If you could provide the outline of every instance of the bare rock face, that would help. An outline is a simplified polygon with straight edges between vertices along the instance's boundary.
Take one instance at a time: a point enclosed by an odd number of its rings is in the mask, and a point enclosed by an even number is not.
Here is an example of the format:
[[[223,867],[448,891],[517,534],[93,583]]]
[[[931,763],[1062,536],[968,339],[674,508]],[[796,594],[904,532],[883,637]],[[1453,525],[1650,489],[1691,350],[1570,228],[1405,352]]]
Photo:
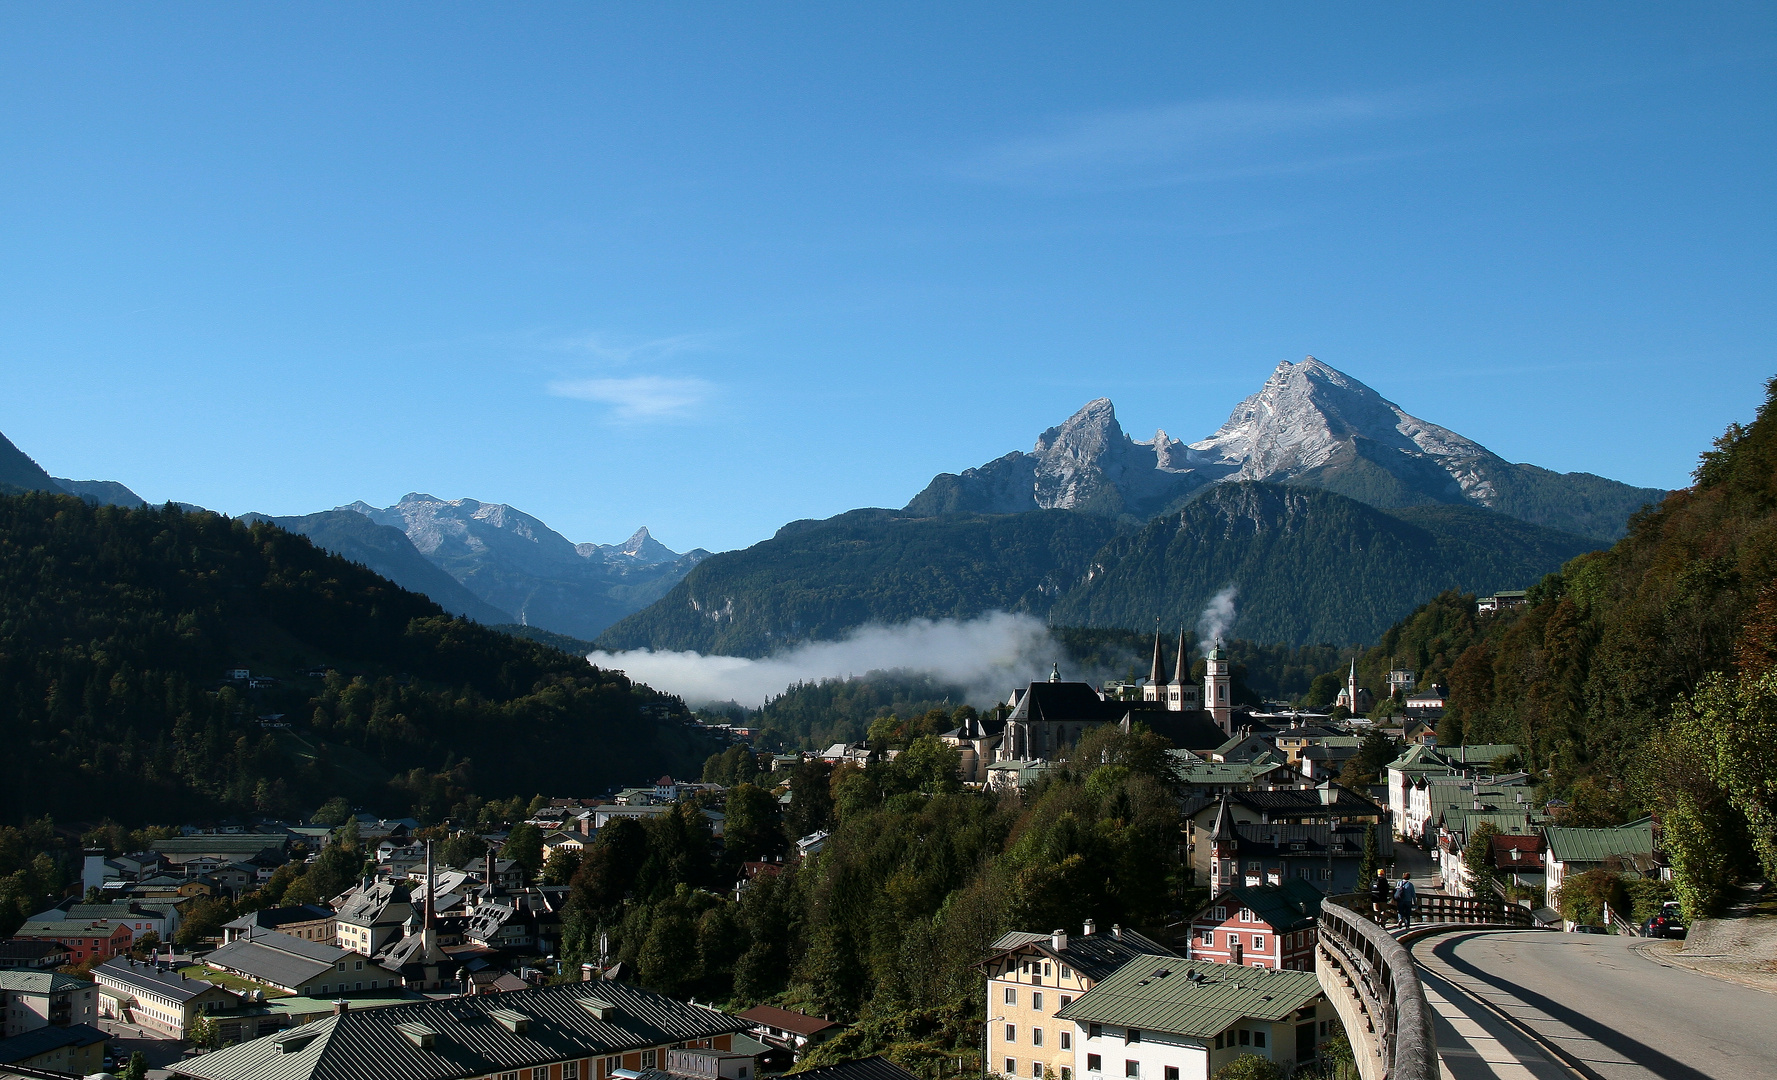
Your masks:
[[[1151,442],[1134,440],[1122,430],[1108,397],[1090,401],[1064,423],[1042,432],[1030,453],[1015,452],[959,475],[942,474],[906,508],[913,513],[973,512],[1006,513],[1045,509],[1067,509],[1113,516],[1128,513],[1145,517],[1164,510],[1167,505],[1232,470],[1221,465],[1200,465],[1187,447],[1160,431]]]
[[[1363,383],[1310,356],[1299,363],[1281,362],[1259,391],[1238,404],[1217,432],[1188,446],[1160,431],[1149,441],[1131,439],[1119,426],[1110,399],[1093,399],[1061,425],[1041,433],[1031,453],[1014,452],[978,468],[937,476],[907,507],[908,513],[1012,513],[1043,509],[1067,509],[1110,516],[1148,518],[1188,500],[1210,484],[1229,481],[1260,481],[1321,487],[1385,509],[1435,504],[1481,505],[1532,522],[1606,540],[1621,536],[1630,513],[1665,494],[1586,474],[1561,474],[1504,460],[1476,442],[1410,414]]]
[[[1356,456],[1353,445],[1366,440],[1368,457],[1391,465],[1393,455],[1428,459],[1449,475],[1457,493],[1487,506],[1495,492],[1486,475],[1491,466],[1507,464],[1480,444],[1411,415],[1363,383],[1310,356],[1298,364],[1282,362],[1258,392],[1240,403],[1219,430],[1190,448],[1210,460],[1236,467],[1231,480],[1287,481]],[[1451,501],[1452,491],[1426,492],[1435,501]]]

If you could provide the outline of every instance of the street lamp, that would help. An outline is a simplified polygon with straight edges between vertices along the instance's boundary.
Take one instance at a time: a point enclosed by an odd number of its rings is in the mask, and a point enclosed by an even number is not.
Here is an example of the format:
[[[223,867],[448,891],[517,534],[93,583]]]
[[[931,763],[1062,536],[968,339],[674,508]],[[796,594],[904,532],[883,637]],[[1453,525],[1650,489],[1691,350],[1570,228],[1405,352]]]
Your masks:
[[[982,1071],[983,1077],[990,1075],[989,1060],[992,1024],[1006,1020],[1004,1015],[988,1019],[984,1025],[984,1037]]]

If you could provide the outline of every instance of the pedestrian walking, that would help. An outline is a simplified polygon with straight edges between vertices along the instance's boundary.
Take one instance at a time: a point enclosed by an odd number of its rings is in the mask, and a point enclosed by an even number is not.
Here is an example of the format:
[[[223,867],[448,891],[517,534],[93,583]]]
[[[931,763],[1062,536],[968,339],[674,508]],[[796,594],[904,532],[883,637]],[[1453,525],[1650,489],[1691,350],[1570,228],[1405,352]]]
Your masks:
[[[1374,921],[1380,925],[1386,924],[1388,905],[1393,891],[1385,868],[1378,868],[1370,884],[1371,897]]]
[[[1403,872],[1402,878],[1394,893],[1394,899],[1399,918],[1400,926],[1403,930],[1410,929],[1412,912],[1416,901],[1416,890],[1410,879],[1410,872]]]

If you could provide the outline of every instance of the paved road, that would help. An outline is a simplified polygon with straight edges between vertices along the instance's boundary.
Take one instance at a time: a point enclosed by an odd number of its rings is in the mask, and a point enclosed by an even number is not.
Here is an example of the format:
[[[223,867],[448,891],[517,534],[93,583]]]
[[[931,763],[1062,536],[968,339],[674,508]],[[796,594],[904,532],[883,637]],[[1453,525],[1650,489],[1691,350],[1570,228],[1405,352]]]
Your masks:
[[[1664,966],[1635,950],[1640,939],[1547,932],[1439,933],[1411,946],[1427,980],[1429,995],[1449,1001],[1440,1007],[1440,1050],[1455,1050],[1444,1059],[1453,1077],[1554,1077],[1562,1074],[1505,1024],[1474,1005],[1462,991],[1481,994],[1581,1061],[1593,1075],[1609,1080],[1767,1080],[1777,1076],[1777,995],[1680,968]]]
[[[166,1037],[148,1028],[108,1019],[100,1019],[97,1025],[110,1035],[109,1049],[118,1062],[115,1072],[120,1073],[134,1051],[144,1051],[150,1067],[150,1077],[156,1080],[167,1075],[167,1067],[178,1062],[183,1056],[184,1043]]]

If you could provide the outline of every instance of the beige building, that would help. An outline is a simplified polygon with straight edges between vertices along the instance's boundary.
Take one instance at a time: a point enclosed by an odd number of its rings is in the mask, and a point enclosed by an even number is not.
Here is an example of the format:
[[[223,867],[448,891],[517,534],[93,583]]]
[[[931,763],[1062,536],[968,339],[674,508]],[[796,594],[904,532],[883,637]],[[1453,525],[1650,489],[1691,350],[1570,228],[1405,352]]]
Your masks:
[[[1073,936],[1061,929],[1048,934],[1010,932],[1001,937],[982,966],[987,976],[987,1071],[1010,1077],[1063,1080],[1086,1080],[1076,1076],[1074,1023],[1057,1019],[1055,1014],[1138,955],[1176,955],[1141,934],[1114,926],[1109,933],[1098,933],[1092,920],[1085,923],[1083,935]]]

